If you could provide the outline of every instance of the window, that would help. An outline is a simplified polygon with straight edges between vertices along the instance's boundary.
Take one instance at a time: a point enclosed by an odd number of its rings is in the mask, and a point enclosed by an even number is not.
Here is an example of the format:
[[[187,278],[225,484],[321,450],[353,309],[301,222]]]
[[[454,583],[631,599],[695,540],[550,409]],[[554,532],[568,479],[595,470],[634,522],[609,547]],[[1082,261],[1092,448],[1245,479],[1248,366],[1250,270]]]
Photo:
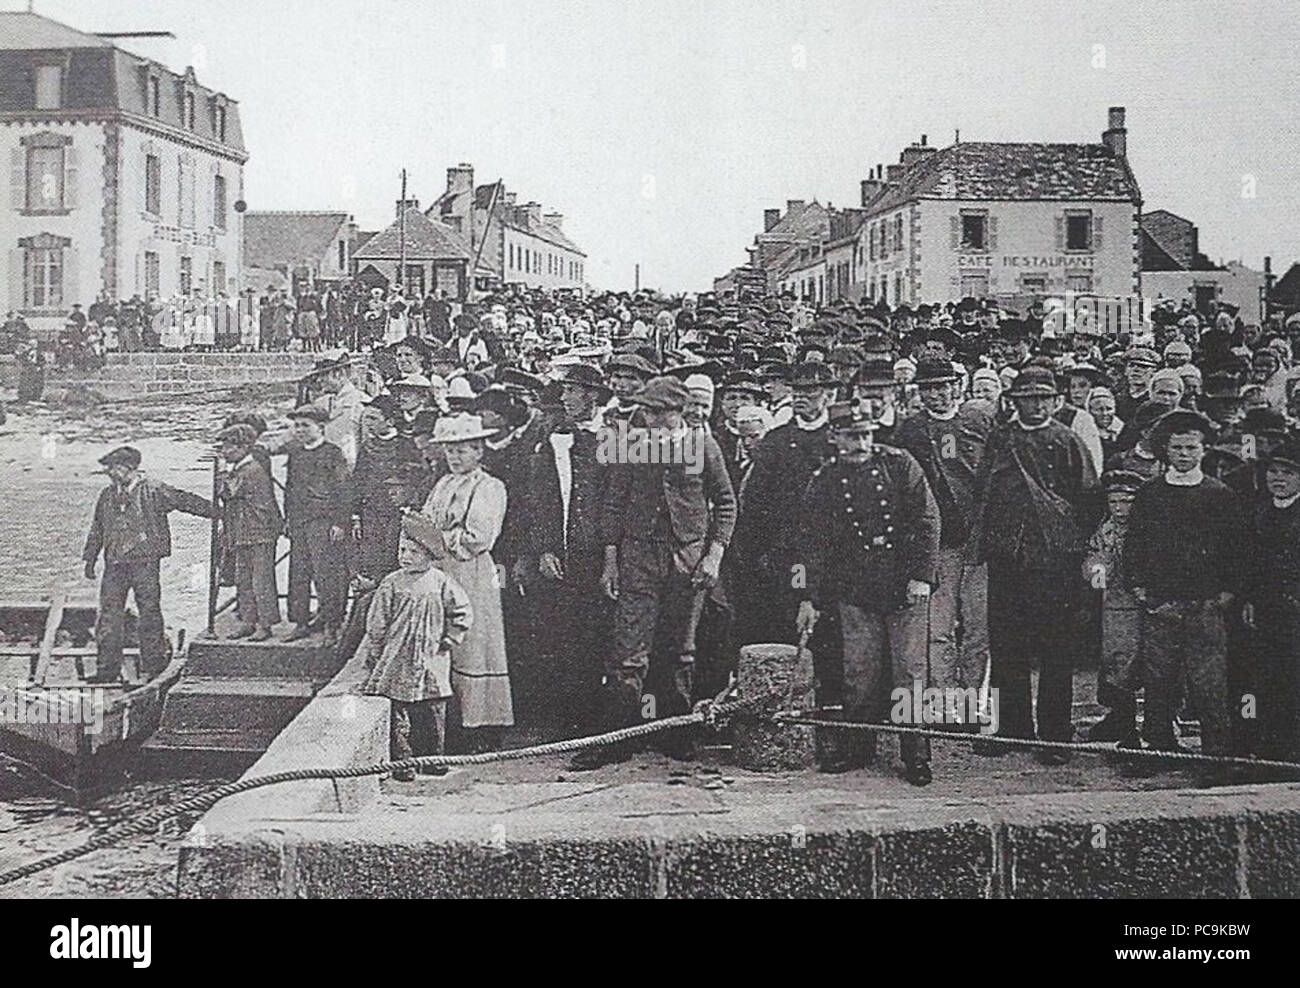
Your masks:
[[[1047,280],[1045,275],[1022,275],[1020,279],[1021,287],[1021,292],[1029,294],[1046,294]]]
[[[39,247],[31,246],[24,249],[24,305],[27,310],[58,310],[63,308],[63,278],[64,268],[62,247]]]
[[[530,252],[525,252],[524,259],[524,269],[525,273],[530,273]]]
[[[156,118],[161,117],[160,81],[158,77],[154,76],[149,78],[148,83],[148,106],[150,115]]]
[[[179,287],[180,293],[184,296],[189,296],[193,288],[193,261],[192,257],[182,256],[179,262]]]
[[[869,259],[873,261],[877,259],[876,227],[873,223],[868,229],[868,239],[869,251],[868,253]]]
[[[196,118],[195,97],[193,93],[187,92],[184,97],[184,125],[186,129],[195,130]]]
[[[193,158],[188,156],[184,156],[179,159],[178,176],[178,226],[191,229],[195,227],[195,166]]]
[[[223,143],[226,141],[227,123],[227,109],[223,106],[217,106],[215,110],[215,116],[217,139]]]
[[[1091,273],[1072,273],[1066,275],[1066,289],[1071,292],[1083,294],[1091,293],[1093,290],[1093,278]]]
[[[226,230],[227,195],[226,177],[217,174],[214,178],[214,191],[213,206],[214,226],[220,230]]]
[[[894,225],[894,249],[901,252],[903,248],[903,214],[899,213],[895,218]]]
[[[29,212],[62,212],[65,207],[65,146],[37,146],[27,147],[27,182],[26,207]]]
[[[963,297],[981,298],[988,295],[989,281],[988,273],[978,273],[962,274],[960,281],[960,290]]]
[[[161,167],[161,158],[156,155],[150,154],[146,156],[145,169],[145,212],[155,216],[161,216],[161,188],[162,184]]]
[[[1088,251],[1092,249],[1092,217],[1090,212],[1080,212],[1076,213],[1068,213],[1066,217],[1066,240],[1065,249],[1071,251]]]
[[[337,244],[337,266],[340,271],[346,271],[346,240],[340,239]]]
[[[894,292],[895,306],[904,302],[903,294],[903,278],[901,272],[894,275]]]
[[[59,109],[62,104],[62,67],[57,65],[41,65],[36,67],[35,86],[35,105],[37,109]]]
[[[960,245],[963,249],[972,250],[987,250],[987,215],[983,213],[962,213],[961,218],[961,238]]]
[[[213,281],[212,288],[214,293],[225,290],[226,286],[226,267],[224,262],[213,261]]]
[[[144,256],[144,274],[146,297],[151,294],[157,295],[160,291],[160,259],[157,252],[146,252]]]

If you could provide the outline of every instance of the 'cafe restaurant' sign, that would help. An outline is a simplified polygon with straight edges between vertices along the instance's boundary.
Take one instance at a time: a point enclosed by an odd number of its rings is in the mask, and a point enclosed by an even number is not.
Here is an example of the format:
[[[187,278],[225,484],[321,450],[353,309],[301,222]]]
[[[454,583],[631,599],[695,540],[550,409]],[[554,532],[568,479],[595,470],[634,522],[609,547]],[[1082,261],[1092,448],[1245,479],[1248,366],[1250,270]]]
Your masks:
[[[1093,258],[1092,254],[1068,255],[1061,254],[1047,255],[1003,255],[999,257],[989,254],[959,254],[957,267],[965,269],[990,269],[994,267],[1035,269],[1064,268],[1093,269]]]

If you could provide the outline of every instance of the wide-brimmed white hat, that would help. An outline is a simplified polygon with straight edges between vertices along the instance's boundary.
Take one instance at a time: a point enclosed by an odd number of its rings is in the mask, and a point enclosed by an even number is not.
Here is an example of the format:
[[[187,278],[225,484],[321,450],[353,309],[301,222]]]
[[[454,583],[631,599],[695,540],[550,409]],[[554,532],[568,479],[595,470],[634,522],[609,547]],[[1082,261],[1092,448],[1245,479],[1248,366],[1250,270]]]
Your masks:
[[[440,417],[437,421],[430,441],[434,443],[450,444],[488,438],[496,434],[496,430],[484,428],[481,416],[465,413]]]

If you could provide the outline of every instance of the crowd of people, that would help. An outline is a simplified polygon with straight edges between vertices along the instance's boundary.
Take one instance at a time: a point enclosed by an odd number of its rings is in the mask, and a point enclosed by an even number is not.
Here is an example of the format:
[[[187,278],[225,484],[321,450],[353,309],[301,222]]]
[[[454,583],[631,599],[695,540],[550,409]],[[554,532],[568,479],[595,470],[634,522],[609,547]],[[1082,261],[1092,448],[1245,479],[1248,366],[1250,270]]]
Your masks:
[[[103,513],[154,533],[138,552],[159,553],[168,509],[219,513],[228,579],[238,593],[236,638],[271,639],[282,616],[275,569],[275,542],[289,533],[288,639],[321,636],[350,655],[361,648],[372,671],[364,688],[393,700],[393,756],[494,748],[517,719],[545,725],[557,736],[579,736],[683,712],[725,686],[746,643],[807,643],[816,662],[818,707],[854,721],[898,720],[893,691],[937,686],[947,704],[966,690],[997,706],[997,734],[1026,740],[1073,741],[1074,671],[1097,667],[1105,716],[1088,734],[1126,749],[1177,750],[1193,716],[1206,754],[1300,757],[1300,447],[1294,351],[1300,320],[1254,325],[1225,310],[1209,314],[1162,302],[1120,334],[1046,303],[1015,315],[978,300],[913,307],[842,301],[818,308],[785,296],[748,299],[500,292],[459,313],[441,304],[415,321],[380,291],[355,293],[369,327],[347,354],[326,351],[287,433],[251,410],[232,417],[218,439],[230,475],[215,507],[140,483],[139,454],[128,448],[108,455],[130,468],[104,494],[136,509]],[[156,586],[157,558],[141,569],[130,536],[88,541],[87,566],[104,552],[114,592]],[[832,773],[874,762],[874,734],[818,730],[818,769]],[[916,786],[932,779],[927,741],[908,735],[900,745],[901,774]],[[582,751],[573,767],[586,770],[629,757],[626,745]],[[955,702],[924,719],[971,732],[982,726]],[[695,737],[681,730],[661,739],[668,755],[692,758]],[[271,463],[287,457],[284,498],[277,497]],[[1037,749],[1044,764],[1068,761],[1067,749]],[[1009,749],[985,738],[975,750],[994,757]]]

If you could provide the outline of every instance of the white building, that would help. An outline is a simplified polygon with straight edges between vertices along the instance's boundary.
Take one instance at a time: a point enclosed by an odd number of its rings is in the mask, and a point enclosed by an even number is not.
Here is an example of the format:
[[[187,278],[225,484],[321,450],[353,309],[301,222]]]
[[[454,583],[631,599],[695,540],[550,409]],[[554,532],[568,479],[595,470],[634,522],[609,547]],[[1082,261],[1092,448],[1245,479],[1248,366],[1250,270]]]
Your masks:
[[[468,243],[477,261],[475,287],[486,288],[493,284],[519,284],[531,288],[582,288],[585,283],[586,254],[564,233],[564,215],[553,211],[545,212],[539,202],[518,203],[517,193],[507,190],[503,181],[475,186],[473,165],[464,162],[447,170],[446,190],[426,212],[427,216],[457,230]]]
[[[0,213],[0,241],[8,255],[2,292],[4,309],[21,311],[34,328],[48,332],[61,327],[74,302],[86,307],[98,297],[237,294],[241,287],[243,170],[246,159],[236,101],[199,85],[190,67],[182,74],[118,48],[109,41],[31,13],[0,13],[0,145],[10,161],[10,196]]]
[[[863,297],[893,304],[952,301],[966,297],[1043,295],[1068,292],[1114,296],[1141,294],[1140,190],[1126,160],[1126,133],[1123,108],[1113,107],[1101,143],[1075,144],[971,142],[937,149],[923,141],[904,150],[898,163],[862,182],[865,219],[860,235],[865,261]]]

